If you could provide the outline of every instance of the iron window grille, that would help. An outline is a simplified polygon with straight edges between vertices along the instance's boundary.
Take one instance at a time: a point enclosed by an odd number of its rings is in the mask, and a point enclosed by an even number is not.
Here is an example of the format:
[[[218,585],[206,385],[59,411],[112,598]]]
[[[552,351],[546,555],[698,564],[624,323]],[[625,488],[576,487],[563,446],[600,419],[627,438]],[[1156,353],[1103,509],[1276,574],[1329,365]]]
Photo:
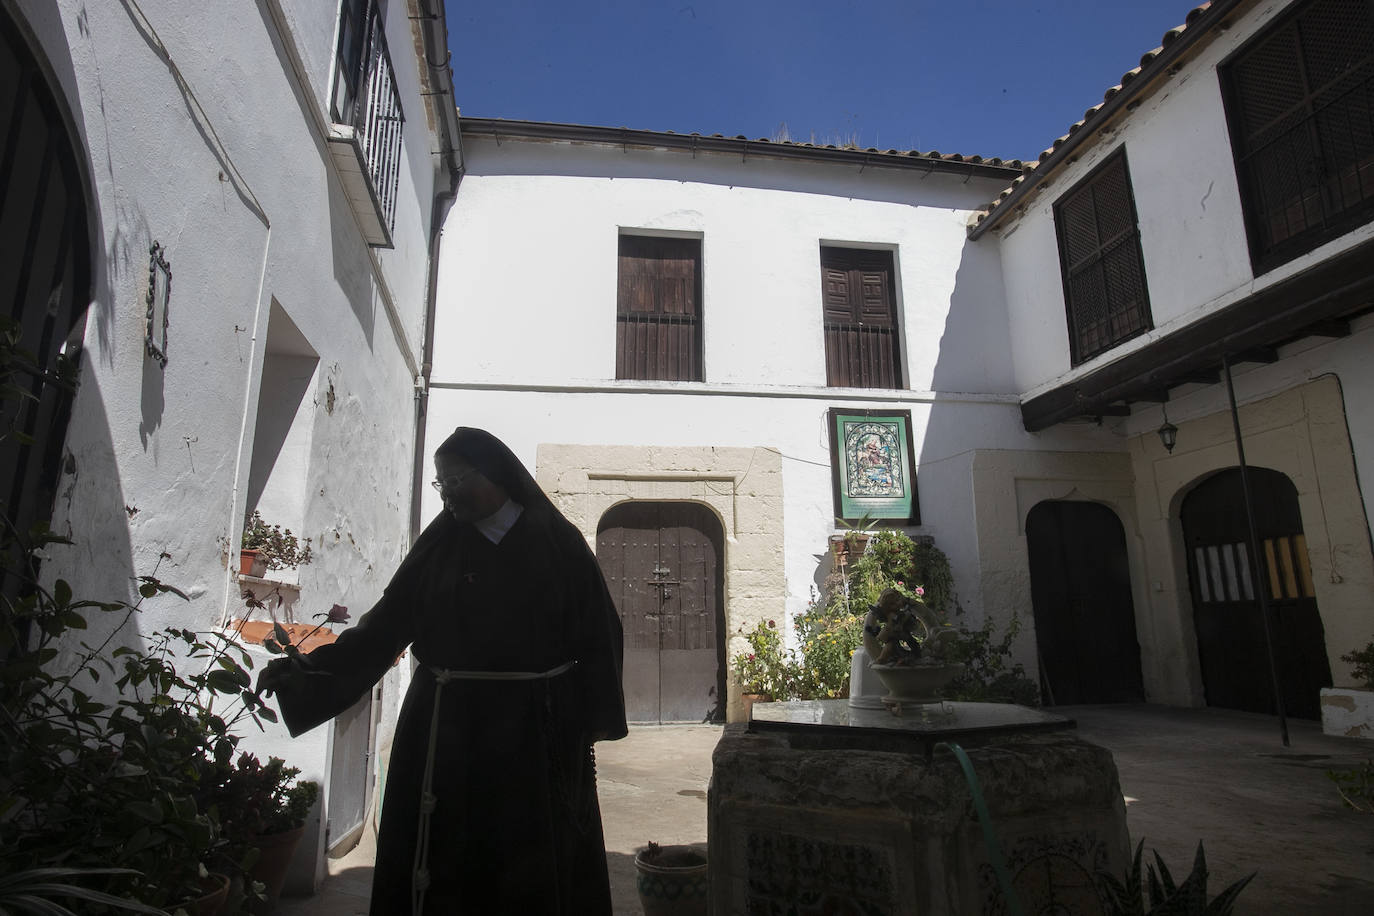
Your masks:
[[[1124,147],[1111,156],[1053,206],[1058,239],[1072,362],[1076,366],[1152,328],[1152,322],[1136,213]]]
[[[895,268],[893,251],[834,247],[821,247],[821,262],[823,281],[823,326],[828,386],[897,389],[902,383],[895,289]]]
[[[700,239],[691,238],[620,235],[618,254],[616,370],[617,379],[702,381],[701,307],[702,295]]]
[[[364,161],[374,197],[389,233],[393,230],[399,179],[402,132],[404,117],[382,23],[382,6],[379,0],[343,0],[342,4],[331,111],[334,122],[352,127]]]
[[[1313,0],[1301,3],[1244,46],[1219,69],[1253,268],[1258,275],[1356,227],[1374,217],[1374,0]]]

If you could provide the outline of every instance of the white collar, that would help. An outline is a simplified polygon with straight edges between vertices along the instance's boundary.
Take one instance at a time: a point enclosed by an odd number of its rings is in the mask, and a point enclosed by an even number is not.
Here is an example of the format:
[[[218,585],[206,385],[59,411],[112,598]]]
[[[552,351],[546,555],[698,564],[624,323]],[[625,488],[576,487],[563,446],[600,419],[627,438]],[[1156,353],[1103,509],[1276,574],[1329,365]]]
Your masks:
[[[485,518],[474,522],[475,527],[490,541],[494,544],[498,544],[510,530],[523,512],[523,507],[508,498],[504,505],[493,514]]]

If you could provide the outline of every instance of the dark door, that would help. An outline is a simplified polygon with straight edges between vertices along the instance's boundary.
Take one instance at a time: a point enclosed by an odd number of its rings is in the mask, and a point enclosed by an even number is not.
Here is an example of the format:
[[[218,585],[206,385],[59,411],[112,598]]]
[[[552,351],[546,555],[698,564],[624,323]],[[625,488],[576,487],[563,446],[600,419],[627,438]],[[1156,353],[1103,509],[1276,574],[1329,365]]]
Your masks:
[[[1026,524],[1035,630],[1039,654],[1042,692],[1047,703],[1062,704],[1137,702],[1144,698],[1124,532],[1118,517],[1105,506],[1090,502],[1052,501],[1039,503],[1029,513]]]
[[[722,531],[719,521],[705,505],[677,502],[627,502],[612,508],[602,519],[597,536],[597,556],[626,630],[624,685],[628,719],[632,722],[698,722],[720,718],[723,712],[724,648],[719,636],[723,629]]]
[[[87,208],[77,146],[66,126],[61,102],[10,16],[0,8],[0,325],[0,339],[17,338],[17,344],[0,343],[0,380],[9,392],[0,402],[0,497],[5,517],[20,532],[51,516],[75,382],[76,357],[91,289]],[[2,588],[12,595],[17,584],[8,580]]]
[[[1185,499],[1181,509],[1200,663],[1208,705],[1274,714],[1276,709],[1259,601],[1250,571],[1247,522],[1239,469],[1228,469],[1202,482]],[[1261,586],[1267,589],[1275,661],[1288,715],[1303,718],[1319,718],[1319,689],[1332,683],[1322,624],[1316,603],[1296,489],[1284,474],[1263,468],[1249,468],[1249,475],[1260,550]]]

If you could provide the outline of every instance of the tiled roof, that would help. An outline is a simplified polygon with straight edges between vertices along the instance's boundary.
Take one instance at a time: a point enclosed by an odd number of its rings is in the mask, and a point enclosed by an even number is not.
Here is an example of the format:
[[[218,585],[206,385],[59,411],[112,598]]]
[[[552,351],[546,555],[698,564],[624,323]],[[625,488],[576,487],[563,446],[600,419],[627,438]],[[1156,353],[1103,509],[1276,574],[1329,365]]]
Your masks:
[[[563,140],[621,144],[638,147],[667,147],[718,152],[738,152],[746,158],[751,155],[853,162],[889,167],[936,166],[942,171],[955,171],[967,174],[971,168],[989,177],[1005,176],[1024,167],[1022,160],[928,151],[868,148],[755,138],[739,135],[685,133],[498,119],[462,117],[460,123],[464,135]]]
[[[1174,74],[1175,59],[1201,35],[1245,0],[1210,0],[1188,11],[1184,23],[1165,32],[1160,45],[1142,55],[1138,66],[1123,74],[1119,83],[1107,89],[1101,102],[1088,109],[1081,120],[1070,126],[1068,132],[1054,141],[1034,162],[1028,161],[1021,165],[1022,173],[978,217],[971,234],[975,239],[1006,213],[1015,202],[1030,193],[1040,178],[1066,159],[1069,149],[1075,147],[1135,95],[1158,74]]]

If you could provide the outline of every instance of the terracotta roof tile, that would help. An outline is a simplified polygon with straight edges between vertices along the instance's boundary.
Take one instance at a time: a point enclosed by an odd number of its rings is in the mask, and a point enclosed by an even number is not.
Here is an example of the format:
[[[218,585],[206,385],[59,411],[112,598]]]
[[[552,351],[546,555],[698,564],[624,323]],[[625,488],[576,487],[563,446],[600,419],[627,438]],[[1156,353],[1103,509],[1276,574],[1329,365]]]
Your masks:
[[[1040,153],[1036,162],[1028,162],[1022,165],[1023,175],[1019,177],[978,215],[975,226],[983,224],[1024,181],[1025,177],[1031,175],[1039,165],[1048,159],[1072,136],[1076,134],[1096,118],[1107,103],[1133,81],[1170,46],[1212,8],[1214,0],[1208,0],[1187,12],[1184,23],[1165,31],[1160,46],[1148,51],[1141,56],[1139,65],[1123,74],[1118,84],[1110,87],[1104,92],[1103,101],[1086,110],[1083,119],[1070,126],[1067,133],[1054,141],[1051,146]]]

